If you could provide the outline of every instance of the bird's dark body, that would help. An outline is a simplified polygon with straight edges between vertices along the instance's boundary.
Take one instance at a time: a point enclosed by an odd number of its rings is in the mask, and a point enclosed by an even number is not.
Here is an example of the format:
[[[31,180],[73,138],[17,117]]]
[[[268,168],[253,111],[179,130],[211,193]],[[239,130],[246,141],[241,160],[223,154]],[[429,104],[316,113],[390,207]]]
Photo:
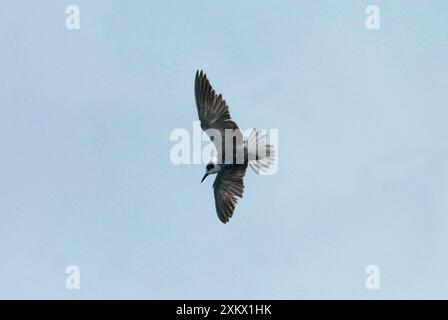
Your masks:
[[[206,168],[206,173],[201,182],[210,174],[217,173],[213,186],[216,211],[219,219],[224,223],[228,222],[233,214],[238,198],[242,198],[244,190],[244,177],[249,162],[248,151],[241,132],[235,122],[231,119],[226,102],[221,95],[217,95],[213,89],[204,73],[197,71],[195,79],[195,96],[198,113],[199,118],[201,122],[201,128],[207,133],[217,149],[218,154],[215,162],[210,162]],[[233,134],[232,141],[226,141],[226,131]]]

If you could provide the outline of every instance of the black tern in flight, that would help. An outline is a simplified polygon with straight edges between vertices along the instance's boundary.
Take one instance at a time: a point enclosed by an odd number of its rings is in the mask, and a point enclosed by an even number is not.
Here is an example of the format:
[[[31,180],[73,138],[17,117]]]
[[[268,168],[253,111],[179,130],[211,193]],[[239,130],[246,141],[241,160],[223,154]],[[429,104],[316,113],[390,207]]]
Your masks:
[[[216,212],[221,222],[227,223],[232,216],[238,199],[243,197],[244,183],[243,181],[248,164],[257,174],[267,171],[275,158],[275,151],[273,146],[266,143],[266,135],[259,131],[253,130],[247,139],[243,140],[243,135],[235,122],[231,119],[227,105],[221,94],[216,95],[205,73],[197,71],[195,79],[195,98],[201,127],[209,136],[217,150],[217,156],[207,164],[205,174],[201,181],[201,184],[208,175],[217,174],[213,184]]]

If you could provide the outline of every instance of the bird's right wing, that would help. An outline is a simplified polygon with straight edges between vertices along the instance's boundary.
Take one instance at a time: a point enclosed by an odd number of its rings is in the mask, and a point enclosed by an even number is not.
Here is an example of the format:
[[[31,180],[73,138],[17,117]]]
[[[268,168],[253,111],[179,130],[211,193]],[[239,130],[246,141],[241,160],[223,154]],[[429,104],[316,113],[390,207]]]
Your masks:
[[[226,129],[232,129],[238,142],[238,140],[242,143],[243,139],[242,134],[237,125],[230,117],[229,109],[221,94],[217,95],[213,89],[206,75],[202,72],[197,71],[195,79],[195,96],[199,119],[201,123],[201,127],[209,136],[214,143],[218,153],[218,158],[221,159],[220,155],[226,150],[225,145],[225,138],[224,134]],[[207,131],[209,129],[215,129],[220,135],[220,142],[215,141],[214,136]]]
[[[216,210],[218,217],[222,223],[227,223],[232,216],[239,196],[242,199],[244,190],[244,184],[243,180],[247,167],[247,162],[246,164],[236,165],[218,173],[213,185]]]

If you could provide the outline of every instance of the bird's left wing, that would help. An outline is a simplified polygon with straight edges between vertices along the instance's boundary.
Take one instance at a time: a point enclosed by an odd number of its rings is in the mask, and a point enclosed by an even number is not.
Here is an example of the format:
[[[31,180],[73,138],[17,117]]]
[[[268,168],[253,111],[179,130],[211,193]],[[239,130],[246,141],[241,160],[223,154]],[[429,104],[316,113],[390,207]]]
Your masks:
[[[201,127],[209,136],[214,143],[218,153],[218,157],[221,161],[221,156],[226,150],[225,143],[225,138],[224,134],[226,129],[232,129],[236,138],[242,143],[243,139],[242,134],[237,125],[231,118],[228,107],[221,94],[217,95],[213,89],[206,75],[202,72],[197,71],[195,79],[195,96],[199,119],[201,123]],[[221,142],[215,141],[214,137],[207,130],[209,129],[215,129],[220,133]],[[228,152],[234,148],[230,149],[226,151]]]
[[[222,223],[226,223],[232,217],[238,197],[243,198],[244,184],[243,180],[247,167],[247,162],[246,164],[236,165],[230,167],[218,173],[213,185],[214,190],[215,204],[218,217]]]

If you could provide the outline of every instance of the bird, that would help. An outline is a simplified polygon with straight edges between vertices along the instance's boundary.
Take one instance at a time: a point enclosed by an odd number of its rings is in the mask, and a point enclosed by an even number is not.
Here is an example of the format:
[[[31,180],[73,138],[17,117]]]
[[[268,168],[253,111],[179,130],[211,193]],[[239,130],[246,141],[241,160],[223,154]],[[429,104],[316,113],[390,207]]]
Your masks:
[[[243,197],[244,187],[244,179],[248,164],[256,174],[268,171],[275,158],[275,150],[274,146],[266,143],[266,134],[259,130],[253,129],[245,140],[241,131],[236,123],[230,116],[229,108],[221,94],[216,94],[206,74],[202,71],[197,70],[195,77],[195,99],[201,127],[207,134],[213,143],[218,153],[207,165],[201,183],[210,175],[216,174],[213,186],[216,213],[220,221],[225,224],[232,218],[238,199]],[[232,139],[225,139],[230,132]]]

